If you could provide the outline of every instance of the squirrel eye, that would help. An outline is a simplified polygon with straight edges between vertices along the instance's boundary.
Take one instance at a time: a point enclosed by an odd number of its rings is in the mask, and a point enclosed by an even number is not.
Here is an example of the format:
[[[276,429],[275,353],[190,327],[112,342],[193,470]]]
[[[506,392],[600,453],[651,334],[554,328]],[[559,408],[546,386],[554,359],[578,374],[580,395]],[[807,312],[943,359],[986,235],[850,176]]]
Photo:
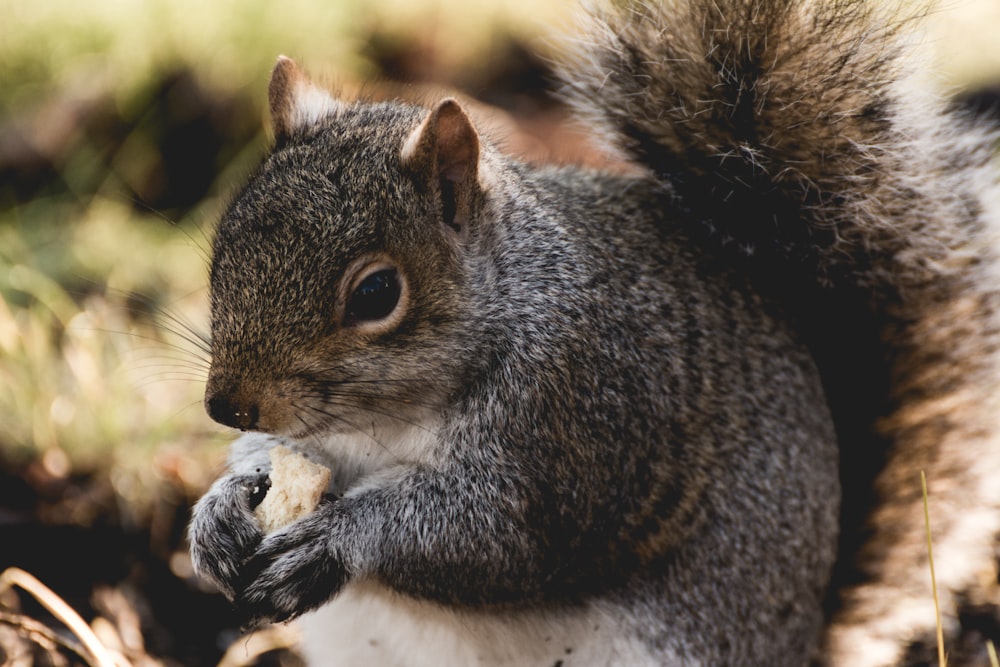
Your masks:
[[[345,324],[349,325],[380,320],[389,316],[394,310],[399,302],[401,291],[399,277],[395,269],[383,269],[375,272],[365,277],[355,289],[348,302],[345,310],[344,319]]]

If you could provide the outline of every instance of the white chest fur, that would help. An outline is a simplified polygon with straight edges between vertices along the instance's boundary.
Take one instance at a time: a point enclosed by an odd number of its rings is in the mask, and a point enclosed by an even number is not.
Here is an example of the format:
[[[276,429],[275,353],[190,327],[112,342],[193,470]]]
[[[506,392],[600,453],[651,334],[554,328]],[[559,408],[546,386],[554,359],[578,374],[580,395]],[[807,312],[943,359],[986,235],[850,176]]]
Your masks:
[[[387,420],[383,423],[372,423],[370,430],[341,435],[330,435],[314,442],[306,441],[298,443],[297,449],[308,451],[328,465],[333,472],[330,489],[337,494],[355,492],[371,484],[377,484],[383,475],[396,471],[407,464],[429,462],[437,452],[438,424],[435,420],[430,419],[414,424],[401,424],[397,421]]]
[[[607,665],[664,665],[664,656],[652,657],[639,642],[627,639],[629,633],[621,627],[629,623],[623,610],[592,604],[570,610],[511,612],[457,611],[429,602],[412,599],[370,582],[356,582],[348,586],[332,602],[298,620],[303,632],[302,649],[309,666],[367,667],[375,665],[390,667],[568,667]]]

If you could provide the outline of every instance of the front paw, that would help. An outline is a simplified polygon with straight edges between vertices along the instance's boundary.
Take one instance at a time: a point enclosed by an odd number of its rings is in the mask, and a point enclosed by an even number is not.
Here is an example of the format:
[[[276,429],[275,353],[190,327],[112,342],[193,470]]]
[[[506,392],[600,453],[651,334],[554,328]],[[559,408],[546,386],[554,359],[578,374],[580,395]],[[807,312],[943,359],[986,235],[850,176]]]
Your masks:
[[[277,622],[289,620],[324,603],[339,591],[347,578],[343,565],[333,549],[333,529],[335,525],[335,503],[325,500],[315,511],[306,517],[266,537],[243,569],[245,585],[234,602],[245,611],[250,627],[266,622]]]
[[[239,589],[244,564],[251,556],[263,538],[258,524],[252,514],[252,509],[266,490],[268,484],[267,475],[229,475],[218,480],[195,506],[189,530],[192,561],[197,572],[217,585],[230,600],[234,599]]]

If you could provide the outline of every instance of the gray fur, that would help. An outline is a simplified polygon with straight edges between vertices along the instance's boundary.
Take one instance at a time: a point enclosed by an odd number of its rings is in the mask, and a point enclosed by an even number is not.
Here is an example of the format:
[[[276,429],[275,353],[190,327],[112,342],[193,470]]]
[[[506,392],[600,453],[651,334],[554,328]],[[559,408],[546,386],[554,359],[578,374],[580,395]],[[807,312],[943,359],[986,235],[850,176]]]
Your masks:
[[[954,519],[937,534],[951,564],[960,549],[970,558],[944,577],[947,613],[990,561],[991,539],[1000,527],[1000,495],[986,480],[997,469],[995,375],[996,186],[986,158],[988,138],[910,83],[898,22],[848,0],[822,4],[733,0],[626,8],[592,19],[591,40],[566,68],[567,93],[630,155],[652,169],[650,176],[611,176],[572,168],[526,168],[483,144],[477,169],[462,171],[434,152],[436,113],[442,116],[440,151],[472,146],[452,101],[432,112],[401,104],[323,104],[326,116],[304,127],[284,101],[297,76],[286,62],[271,106],[285,110],[276,148],[225,214],[216,237],[211,279],[213,364],[207,397],[212,410],[237,426],[265,432],[234,449],[233,468],[196,506],[191,535],[194,562],[256,622],[289,619],[370,583],[471,619],[568,618],[586,608],[618,609],[613,646],[641,647],[632,652],[578,651],[564,665],[632,664],[627,655],[651,656],[649,664],[803,665],[823,641],[822,661],[892,664],[929,624],[902,618],[923,590],[918,469],[928,470],[935,505]],[[267,447],[280,439],[332,466],[337,492],[312,515],[266,538],[250,524],[247,491]],[[406,279],[401,319],[360,331],[341,318],[354,265],[364,257],[387,257]],[[861,522],[853,466],[859,455],[875,494],[864,511],[875,530],[856,560],[842,552],[840,575],[856,563],[866,583],[845,589],[825,641],[823,605],[837,552],[842,476],[847,527],[855,535]],[[983,533],[968,536],[969,512]],[[448,183],[441,164],[463,175]],[[888,453],[875,471],[873,449]]]
[[[993,544],[1000,527],[998,387],[997,255],[1000,227],[1000,199],[995,162],[998,135],[947,107],[931,87],[917,48],[916,20],[875,3],[852,0],[821,2],[726,0],[707,3],[647,4],[593,18],[580,57],[566,65],[566,92],[584,114],[603,127],[609,140],[671,182],[690,213],[690,230],[767,283],[786,281],[794,288],[779,288],[807,324],[840,431],[846,508],[842,578],[863,583],[842,589],[823,659],[836,664],[889,664],[901,659],[902,647],[933,637],[933,606],[929,591],[919,473],[925,470],[930,484],[938,557],[946,627],[956,631],[960,600],[987,601],[981,582],[995,577]],[[862,530],[869,535],[855,552]]]

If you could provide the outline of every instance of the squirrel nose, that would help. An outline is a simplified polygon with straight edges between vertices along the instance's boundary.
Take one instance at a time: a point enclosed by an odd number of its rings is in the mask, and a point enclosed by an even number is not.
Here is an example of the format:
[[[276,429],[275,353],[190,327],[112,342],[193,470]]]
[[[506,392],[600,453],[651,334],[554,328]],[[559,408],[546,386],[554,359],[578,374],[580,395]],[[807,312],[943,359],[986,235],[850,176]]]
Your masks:
[[[257,426],[259,415],[259,409],[256,403],[238,399],[224,393],[210,393],[206,395],[205,402],[206,409],[210,417],[218,423],[245,431],[254,430]]]

